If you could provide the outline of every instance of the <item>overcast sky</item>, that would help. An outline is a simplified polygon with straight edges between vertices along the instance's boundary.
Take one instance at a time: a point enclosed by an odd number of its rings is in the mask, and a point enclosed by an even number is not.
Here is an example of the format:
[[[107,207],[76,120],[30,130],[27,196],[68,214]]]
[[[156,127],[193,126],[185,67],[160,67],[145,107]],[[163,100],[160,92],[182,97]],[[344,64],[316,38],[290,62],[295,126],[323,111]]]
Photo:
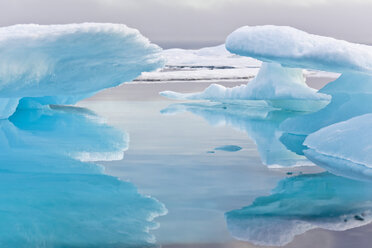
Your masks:
[[[199,47],[223,43],[227,35],[240,26],[249,25],[261,25],[265,24],[288,25],[316,34],[325,35],[362,43],[372,43],[372,0],[238,0],[122,0],[0,0],[0,25],[4,26],[21,23],[57,24],[61,23],[98,22],[106,22],[123,23],[138,29],[152,41],[166,48],[171,47]]]

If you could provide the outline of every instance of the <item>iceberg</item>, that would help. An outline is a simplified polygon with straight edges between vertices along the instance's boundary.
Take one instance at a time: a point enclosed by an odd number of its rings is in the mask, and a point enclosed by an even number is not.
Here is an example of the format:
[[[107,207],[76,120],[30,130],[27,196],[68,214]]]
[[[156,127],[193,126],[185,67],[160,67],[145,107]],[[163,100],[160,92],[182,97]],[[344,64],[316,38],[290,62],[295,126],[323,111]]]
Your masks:
[[[131,81],[139,76],[142,72],[155,70],[164,66],[164,60],[161,56],[161,48],[151,43],[136,30],[120,24],[82,23],[84,24],[52,25],[18,25],[0,28],[0,88],[0,118],[8,118],[16,109],[20,100],[23,108],[35,107],[47,104],[73,104],[80,100],[90,96],[103,89],[117,86],[125,82]]]
[[[245,132],[255,143],[263,164],[272,168],[302,166],[310,166],[314,165],[303,154],[299,155],[287,149],[280,140],[282,133],[279,129],[280,124],[286,119],[301,114],[301,112],[285,111],[271,108],[264,102],[255,101],[250,102],[221,103],[208,102],[194,103],[189,103],[173,104],[162,110],[162,114],[176,114],[187,111],[204,118],[211,126],[230,126],[237,130]]]
[[[370,60],[372,56],[372,50],[369,46],[351,43],[331,38],[314,35],[289,27],[269,26],[248,27],[246,26],[235,31],[226,38],[226,50],[237,55],[251,57],[263,61],[261,68],[256,78],[247,84],[231,88],[227,88],[220,85],[212,85],[202,92],[185,94],[168,91],[159,93],[166,97],[174,99],[201,99],[223,101],[236,99],[243,100],[266,100],[273,106],[291,110],[308,111],[316,111],[326,106],[332,98],[325,92],[318,92],[306,85],[302,69],[320,70],[334,73],[351,74],[371,74],[372,64]]]
[[[263,26],[245,26],[238,29],[229,35],[226,40],[226,48],[232,53],[250,57],[266,62],[279,63],[285,67],[310,69],[342,73],[363,73],[372,74],[372,47],[365,45],[352,43],[345,41],[317,35],[309,34],[303,31],[287,26],[280,26],[267,25]]]
[[[371,144],[372,134],[371,135],[372,114],[367,114],[361,116],[355,117],[346,121],[340,122],[323,128],[318,131],[311,134],[305,139],[304,144],[308,149],[304,151],[305,155],[311,160],[335,174],[354,179],[372,181],[372,148]]]
[[[301,69],[287,68],[275,63],[263,63],[257,76],[252,81],[245,85],[242,85],[231,88],[227,88],[221,85],[213,84],[202,92],[198,93],[180,93],[169,91],[164,91],[159,94],[170,99],[189,100],[210,100],[222,102],[229,100],[265,100],[273,106],[284,108],[291,106],[290,110],[308,111],[320,109],[327,105],[331,98],[325,94],[320,94],[314,89],[310,88],[307,86]]]
[[[154,198],[140,194],[132,183],[122,181],[117,178],[104,174],[104,168],[89,161],[108,160],[120,160],[128,146],[128,136],[121,131],[109,126],[99,117],[84,108],[50,106],[53,108],[32,109],[26,110],[19,109],[7,120],[0,120],[0,216],[1,220],[0,229],[0,247],[95,247],[155,247],[155,237],[149,232],[159,226],[153,219],[166,213],[166,207]]]
[[[263,61],[261,68],[257,76],[246,85],[229,88],[214,84],[202,92],[198,93],[179,93],[168,91],[159,93],[169,98],[187,100],[206,100],[224,103],[253,100],[264,100],[271,106],[275,108],[308,112],[303,115],[295,115],[282,121],[277,131],[282,135],[277,139],[291,151],[298,155],[306,155],[309,159],[322,167],[339,175],[367,180],[371,178],[370,167],[372,163],[369,149],[370,145],[369,129],[372,99],[372,46],[357,44],[322,36],[314,35],[289,27],[268,26],[250,27],[246,26],[238,29],[228,36],[226,40],[226,49],[232,53],[242,56],[250,57]],[[321,70],[336,73],[342,73],[340,77],[317,91],[308,87],[305,82],[301,68],[315,70]],[[364,141],[359,142],[359,138]]]
[[[372,94],[372,76],[365,74],[359,74],[356,73],[352,74],[343,74],[336,80],[326,85],[326,86],[319,90],[319,92],[333,96],[331,102],[324,108],[319,111],[305,115],[288,119],[282,123],[281,128],[284,132],[299,135],[307,135],[327,126],[350,119],[354,117],[372,112],[370,106]]]
[[[238,210],[233,210],[225,214],[228,228],[233,237],[239,240],[247,241],[256,245],[273,246],[283,246],[291,242],[295,236],[302,234],[310,230],[318,228],[335,231],[342,231],[366,225],[372,222],[372,217],[371,184],[366,182],[361,182],[333,175],[327,172],[319,174],[312,174],[289,177],[281,181],[272,192],[271,195],[257,198],[251,205]]]

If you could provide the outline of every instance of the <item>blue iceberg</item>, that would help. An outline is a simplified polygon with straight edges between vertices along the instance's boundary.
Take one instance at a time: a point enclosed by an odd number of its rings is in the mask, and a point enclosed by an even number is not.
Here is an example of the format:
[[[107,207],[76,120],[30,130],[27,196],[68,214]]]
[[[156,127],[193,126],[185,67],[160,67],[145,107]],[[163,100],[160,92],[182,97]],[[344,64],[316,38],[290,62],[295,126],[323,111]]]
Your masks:
[[[325,127],[309,135],[304,142],[304,144],[308,149],[304,151],[305,155],[310,159],[335,174],[354,179],[372,181],[372,148],[371,141],[372,137],[371,132],[372,118],[372,114],[367,114]]]
[[[27,110],[18,109],[10,119],[0,121],[0,214],[1,221],[0,228],[0,247],[154,247],[155,237],[148,232],[159,226],[152,219],[167,212],[164,205],[155,199],[140,194],[132,183],[121,181],[114,177],[103,174],[104,168],[89,161],[121,159],[128,146],[128,138],[126,134],[104,123],[101,119],[86,109],[51,106],[54,108],[47,108]]]
[[[340,122],[345,121],[351,118],[362,115],[367,114],[372,112],[370,106],[372,94],[372,76],[365,74],[343,74],[336,80],[328,84],[323,88],[318,91],[332,96],[331,102],[324,108],[316,112],[301,116],[294,117],[287,120],[282,123],[281,128],[284,132],[299,135],[307,135],[317,131],[322,128]]]
[[[357,227],[366,225],[372,222],[372,188],[370,183],[356,181],[337,176],[327,173],[303,175],[287,178],[281,181],[269,196],[259,197],[250,205],[241,209],[228,212],[225,215],[229,232],[237,239],[247,241],[257,245],[274,246],[282,246],[291,242],[295,236],[302,234],[313,229],[319,228],[336,231],[342,231]]]
[[[8,118],[16,109],[19,102],[21,108],[32,108],[47,104],[73,104],[80,100],[90,96],[103,89],[120,85],[124,82],[128,82],[138,77],[142,72],[155,70],[163,66],[164,62],[160,54],[161,48],[151,43],[136,30],[120,24],[82,23],[84,24],[52,25],[18,25],[0,28],[0,51],[1,55],[0,62],[0,119]]]

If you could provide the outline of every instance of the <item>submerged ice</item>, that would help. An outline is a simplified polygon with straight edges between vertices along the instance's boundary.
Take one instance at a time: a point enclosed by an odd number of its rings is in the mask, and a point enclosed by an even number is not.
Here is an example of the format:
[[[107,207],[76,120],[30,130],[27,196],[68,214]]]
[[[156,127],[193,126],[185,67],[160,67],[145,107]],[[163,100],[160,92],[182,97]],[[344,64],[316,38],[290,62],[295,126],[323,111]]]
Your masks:
[[[303,175],[288,178],[281,181],[276,188],[272,191],[271,195],[257,198],[251,205],[238,210],[229,211],[225,215],[228,228],[231,234],[237,239],[251,242],[258,245],[273,246],[282,246],[291,242],[295,236],[302,234],[313,229],[320,228],[335,231],[342,231],[357,227],[366,225],[372,222],[371,184],[352,180],[326,173]]]
[[[120,24],[106,24],[84,23],[82,24],[54,25],[18,25],[0,28],[0,92],[0,118],[7,118],[16,110],[19,100],[23,101],[22,107],[34,107],[40,104],[73,104],[82,99],[92,95],[103,89],[116,86],[124,82],[131,81],[145,71],[151,71],[163,66],[164,62],[160,55],[161,49],[157,46],[151,43],[136,30]]]
[[[126,134],[106,124],[98,117],[84,109],[67,107],[26,110],[17,110],[10,120],[0,120],[0,207],[1,229],[0,247],[91,247],[95,246],[106,247],[150,247],[156,239],[148,232],[158,226],[153,220],[157,216],[165,214],[166,210],[163,204],[148,196],[141,195],[132,183],[121,181],[114,177],[103,174],[103,167],[87,161],[110,160],[120,160],[128,146],[128,138]]]

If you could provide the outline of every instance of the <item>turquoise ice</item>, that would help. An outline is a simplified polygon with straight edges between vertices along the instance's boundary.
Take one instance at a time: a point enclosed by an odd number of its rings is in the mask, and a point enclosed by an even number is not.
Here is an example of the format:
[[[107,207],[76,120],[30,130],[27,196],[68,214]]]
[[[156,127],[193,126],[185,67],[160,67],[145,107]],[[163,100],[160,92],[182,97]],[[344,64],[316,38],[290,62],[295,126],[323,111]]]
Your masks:
[[[54,107],[23,111],[19,110],[8,120],[0,120],[0,220],[0,247],[148,247],[154,244],[156,238],[149,233],[151,229],[157,228],[154,218],[167,212],[164,205],[149,196],[141,195],[132,183],[121,181],[114,177],[104,174],[104,168],[89,161],[122,159],[124,150],[128,149],[128,136],[123,132],[107,125],[98,117],[85,109],[66,107]]]
[[[293,240],[295,236],[302,234],[312,229],[319,228],[336,231],[342,231],[369,224],[372,220],[372,193],[371,184],[352,180],[341,177],[335,176],[329,173],[321,173],[296,176],[283,179],[272,192],[271,195],[257,198],[251,205],[238,210],[229,211],[225,214],[228,227],[231,234],[237,239],[251,242],[258,245],[273,246],[281,246],[289,243]]]

